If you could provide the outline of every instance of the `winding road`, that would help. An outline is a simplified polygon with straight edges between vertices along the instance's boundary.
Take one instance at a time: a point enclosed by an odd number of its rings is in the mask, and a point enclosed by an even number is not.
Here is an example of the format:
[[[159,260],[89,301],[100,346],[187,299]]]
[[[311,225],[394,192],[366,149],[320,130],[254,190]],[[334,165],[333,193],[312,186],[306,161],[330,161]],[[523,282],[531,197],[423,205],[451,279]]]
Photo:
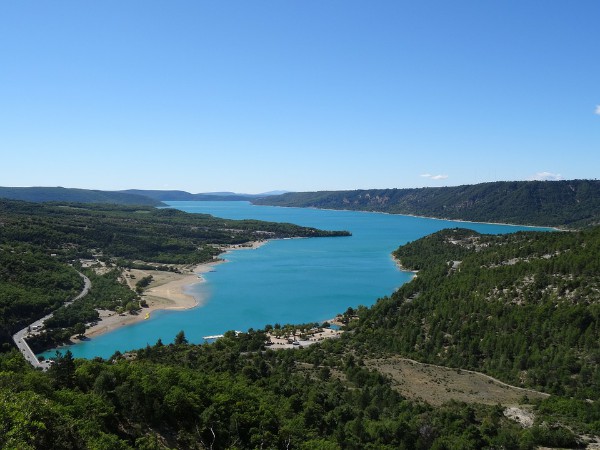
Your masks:
[[[53,316],[53,312],[37,320],[13,335],[13,339],[16,345],[27,361],[35,368],[41,368],[42,370],[46,370],[51,366],[48,360],[40,362],[27,343],[25,339],[32,331],[39,330],[43,327],[43,322]],[[84,287],[78,296],[69,301],[65,302],[63,306],[69,306],[75,301],[80,299],[87,295],[91,287],[91,282],[83,273],[78,272],[84,281]]]

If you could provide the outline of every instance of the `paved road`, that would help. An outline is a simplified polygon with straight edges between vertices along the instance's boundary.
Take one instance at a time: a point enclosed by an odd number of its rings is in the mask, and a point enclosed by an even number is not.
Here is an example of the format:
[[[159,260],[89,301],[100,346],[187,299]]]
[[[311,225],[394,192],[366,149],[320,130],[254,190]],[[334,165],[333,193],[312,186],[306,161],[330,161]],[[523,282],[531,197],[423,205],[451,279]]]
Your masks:
[[[49,368],[50,364],[47,360],[42,362],[38,361],[36,356],[27,343],[25,339],[28,334],[32,331],[40,330],[43,326],[44,321],[53,316],[53,312],[32,323],[28,326],[13,335],[13,339],[16,345],[27,361],[35,368],[40,368],[45,371]],[[88,277],[81,273],[78,274],[84,279],[84,287],[80,294],[71,300],[63,304],[67,306],[87,295],[91,287],[91,283]]]

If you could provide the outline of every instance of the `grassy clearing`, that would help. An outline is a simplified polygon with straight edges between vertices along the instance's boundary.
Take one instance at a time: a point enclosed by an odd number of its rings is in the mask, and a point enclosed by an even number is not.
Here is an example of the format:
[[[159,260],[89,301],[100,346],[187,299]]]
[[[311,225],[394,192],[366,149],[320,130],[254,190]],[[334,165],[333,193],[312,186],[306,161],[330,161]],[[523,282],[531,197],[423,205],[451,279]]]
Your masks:
[[[396,357],[364,361],[367,366],[391,377],[395,389],[408,399],[420,400],[435,406],[453,400],[469,403],[476,403],[492,405],[514,406],[522,403],[525,396],[529,399],[546,398],[548,394],[507,385],[487,375],[466,370],[449,368],[421,363],[408,359]]]

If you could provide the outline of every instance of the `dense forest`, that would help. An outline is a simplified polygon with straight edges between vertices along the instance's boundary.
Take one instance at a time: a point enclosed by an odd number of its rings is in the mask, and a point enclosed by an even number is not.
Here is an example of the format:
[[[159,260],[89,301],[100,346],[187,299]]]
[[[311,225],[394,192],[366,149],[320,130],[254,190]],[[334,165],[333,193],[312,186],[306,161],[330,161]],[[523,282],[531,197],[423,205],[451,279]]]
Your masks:
[[[444,230],[402,246],[393,255],[404,268],[417,271],[414,279],[372,306],[346,312],[343,336],[294,350],[270,350],[265,332],[280,324],[238,334],[230,332],[213,344],[188,344],[184,331],[136,351],[95,360],[74,360],[70,352],[58,356],[48,372],[35,371],[5,339],[0,356],[0,448],[223,449],[228,448],[349,449],[532,449],[540,447],[580,448],[584,436],[600,436],[600,266],[600,228],[592,227],[576,232],[522,232],[494,237],[462,229]],[[51,327],[71,333],[76,325],[94,319],[95,308],[124,309],[135,303],[137,293],[119,282],[120,269],[133,265],[199,262],[216,255],[222,245],[269,237],[339,235],[347,234],[257,221],[231,221],[166,209],[120,206],[69,204],[35,204],[0,201],[0,301],[3,336],[50,310],[56,310]],[[444,366],[481,371],[514,385],[551,393],[549,398],[531,400],[524,392],[521,403],[536,416],[527,428],[506,417],[504,406],[450,400],[437,407],[401,396],[391,379],[369,362],[399,356]],[[93,289],[68,313],[59,306],[80,291],[82,282],[78,269],[90,277]],[[76,259],[93,257],[108,269],[100,273],[78,266]]]
[[[107,191],[57,187],[0,187],[0,198],[33,202],[65,202],[88,203],[100,203],[153,206],[160,206],[161,202],[152,198],[132,192]]]
[[[485,448],[534,449],[537,445],[574,446],[578,441],[570,428],[554,423],[550,426],[542,422],[525,430],[504,416],[502,407],[451,402],[438,408],[404,399],[394,390],[386,377],[365,367],[360,357],[348,352],[346,340],[333,340],[301,350],[275,351],[264,349],[264,331],[250,331],[237,336],[232,331],[214,344],[187,345],[184,333],[179,333],[171,343],[160,342],[126,355],[115,354],[110,360],[74,360],[69,353],[57,357],[56,364],[46,373],[33,371],[16,352],[0,355],[0,446],[7,448],[46,448],[159,449],[174,448],[197,449],[256,448],[307,449],[470,449]],[[553,406],[540,403],[539,409]]]
[[[4,242],[19,242],[41,247],[54,254],[59,259],[65,261],[78,257],[89,257],[94,249],[109,257],[150,262],[192,264],[209,260],[218,253],[214,244],[241,244],[256,240],[291,237],[345,236],[350,233],[342,231],[327,231],[290,224],[274,223],[252,220],[227,220],[203,214],[190,214],[174,209],[157,209],[152,207],[85,204],[34,203],[0,200],[0,216],[2,223],[0,238]]]
[[[421,360],[443,365],[481,370],[514,384],[536,388],[553,394],[600,400],[600,345],[600,227],[583,231],[563,233],[519,233],[497,236],[482,235],[470,230],[444,230],[401,247],[394,254],[404,267],[419,271],[417,277],[389,297],[382,299],[371,309],[365,310],[355,334],[355,339],[375,349],[412,356]]]
[[[18,242],[10,242],[0,237],[0,343],[6,349],[13,333],[37,319],[58,308],[68,299],[73,297],[81,290],[82,280],[75,269],[59,261],[43,248]],[[4,227],[0,225],[0,236]]]
[[[551,226],[573,228],[600,224],[600,180],[571,180],[546,182],[536,181],[494,182],[453,187],[447,187],[408,189],[383,189],[289,193],[253,200],[255,204],[279,206],[312,207],[317,208],[374,211],[425,216],[447,219],[487,222],[498,222],[528,225]]]

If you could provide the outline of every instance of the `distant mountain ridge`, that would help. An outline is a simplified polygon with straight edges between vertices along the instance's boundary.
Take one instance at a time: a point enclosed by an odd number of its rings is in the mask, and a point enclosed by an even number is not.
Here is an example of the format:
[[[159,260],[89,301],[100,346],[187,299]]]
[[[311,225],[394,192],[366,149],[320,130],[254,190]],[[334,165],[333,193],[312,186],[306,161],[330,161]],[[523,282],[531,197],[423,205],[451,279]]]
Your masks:
[[[161,206],[161,202],[148,196],[138,195],[133,193],[82,189],[75,188],[53,187],[0,187],[0,198],[33,202],[65,202],[88,203],[107,203],[127,205]]]
[[[230,192],[191,193],[179,190],[147,190],[133,189],[121,191],[107,191],[54,187],[0,187],[0,198],[38,202],[55,201],[85,203],[109,203],[127,205],[165,206],[164,201],[249,201],[258,205],[304,207],[368,211],[433,217],[444,219],[484,222],[496,222],[569,228],[579,228],[600,224],[600,180],[567,180],[563,181],[503,181],[451,187],[436,187],[401,189],[378,189],[343,191],[289,192],[278,195],[278,191],[255,194],[242,194]]]
[[[275,191],[258,194],[242,194],[230,192],[217,192],[193,194],[185,191],[177,190],[147,190],[133,189],[118,191],[110,191],[57,187],[0,187],[0,198],[36,202],[63,202],[86,203],[107,203],[125,205],[165,206],[163,201],[247,201],[272,195],[279,195],[287,191]]]
[[[495,222],[575,228],[600,224],[600,180],[571,180],[569,181],[522,181],[494,182],[452,187],[434,187],[407,189],[382,189],[288,193],[278,196],[257,199],[252,202],[261,205],[304,207],[373,211],[401,214],[425,216],[447,219],[487,222]]]
[[[147,190],[129,189],[131,190],[120,191],[120,192],[148,197],[160,201],[225,201],[248,200],[258,198],[260,195],[238,194],[231,192],[202,193],[194,194],[185,191],[177,190]]]

